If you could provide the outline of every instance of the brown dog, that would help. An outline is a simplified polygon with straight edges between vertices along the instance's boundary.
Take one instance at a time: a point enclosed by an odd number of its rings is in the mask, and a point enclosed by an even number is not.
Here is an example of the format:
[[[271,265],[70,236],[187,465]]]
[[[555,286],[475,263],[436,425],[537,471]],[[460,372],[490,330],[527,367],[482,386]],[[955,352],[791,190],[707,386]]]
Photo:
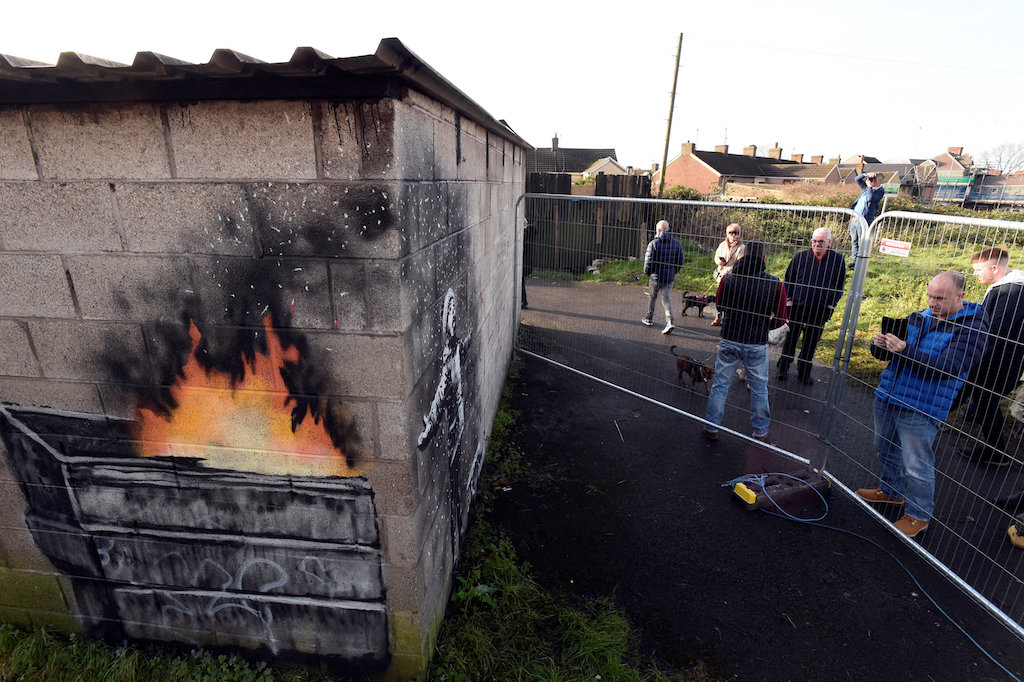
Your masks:
[[[697,362],[694,358],[684,354],[676,354],[675,351],[676,346],[670,346],[670,352],[676,359],[676,367],[679,378],[682,379],[684,374],[690,375],[691,383],[691,390],[695,388],[696,382],[701,381],[704,385],[707,392],[709,389],[709,383],[714,374],[714,369]]]

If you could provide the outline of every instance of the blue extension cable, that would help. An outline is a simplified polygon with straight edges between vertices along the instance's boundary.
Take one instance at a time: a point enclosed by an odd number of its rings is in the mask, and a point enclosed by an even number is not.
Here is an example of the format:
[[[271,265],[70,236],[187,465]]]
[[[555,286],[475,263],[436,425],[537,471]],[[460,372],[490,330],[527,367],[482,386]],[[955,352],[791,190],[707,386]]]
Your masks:
[[[762,508],[761,511],[773,516],[828,529],[851,535],[869,543],[889,556],[905,571],[921,592],[949,622],[953,625],[982,653],[1016,682],[1022,681],[997,660],[973,637],[948,614],[923,587],[909,569],[893,554],[871,539],[854,532],[828,524],[820,523],[827,516],[829,509],[828,504],[823,494],[805,480],[785,473],[767,473],[763,474],[747,474],[733,479],[720,485],[732,488],[738,483],[757,485],[779,513]],[[818,518],[806,519],[794,516],[778,505],[768,492],[764,484],[768,476],[779,476],[796,480],[810,487],[818,496],[824,507],[824,512]]]

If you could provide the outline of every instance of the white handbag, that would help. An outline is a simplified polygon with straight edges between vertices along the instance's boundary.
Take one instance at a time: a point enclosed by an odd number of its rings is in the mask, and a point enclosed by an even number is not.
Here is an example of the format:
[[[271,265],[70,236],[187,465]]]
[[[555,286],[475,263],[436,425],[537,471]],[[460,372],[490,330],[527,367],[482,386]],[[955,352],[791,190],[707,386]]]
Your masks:
[[[782,324],[782,325],[768,331],[768,343],[771,345],[778,345],[784,342],[790,330],[787,322]]]

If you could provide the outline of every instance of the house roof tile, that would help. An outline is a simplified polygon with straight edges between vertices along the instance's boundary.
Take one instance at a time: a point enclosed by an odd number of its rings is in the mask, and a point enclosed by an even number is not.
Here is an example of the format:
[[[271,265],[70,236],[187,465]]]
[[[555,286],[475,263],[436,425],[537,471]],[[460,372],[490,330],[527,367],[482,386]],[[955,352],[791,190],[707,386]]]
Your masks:
[[[760,167],[765,177],[786,177],[811,178],[825,178],[830,174],[834,166],[830,165],[814,164],[786,163],[762,163]]]
[[[569,148],[558,147],[557,149],[547,148],[538,148],[526,152],[526,172],[578,173],[582,173],[597,161],[609,157],[616,160],[616,153],[614,149],[603,149]]]
[[[762,176],[761,165],[777,166],[782,165],[802,165],[797,162],[789,160],[779,160],[768,157],[760,157],[709,151],[695,151],[691,154],[701,160],[721,175],[726,176]]]

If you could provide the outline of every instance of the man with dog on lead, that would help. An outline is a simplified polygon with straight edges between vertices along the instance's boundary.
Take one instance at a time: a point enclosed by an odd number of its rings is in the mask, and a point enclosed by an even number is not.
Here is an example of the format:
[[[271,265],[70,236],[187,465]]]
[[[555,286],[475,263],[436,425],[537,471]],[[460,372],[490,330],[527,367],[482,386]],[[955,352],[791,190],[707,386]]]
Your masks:
[[[783,277],[789,297],[788,323],[790,330],[785,341],[777,364],[779,381],[785,381],[801,335],[803,340],[797,363],[797,376],[799,381],[809,385],[815,383],[812,377],[813,357],[823,331],[823,326],[831,317],[843,293],[846,280],[846,264],[842,255],[831,250],[832,234],[828,228],[817,228],[812,234],[811,247],[794,255]]]
[[[643,273],[649,276],[649,309],[641,321],[645,326],[652,326],[655,304],[660,295],[666,318],[666,325],[661,333],[670,334],[674,328],[673,310],[671,300],[671,294],[676,274],[683,264],[683,250],[679,241],[672,237],[669,223],[665,220],[660,220],[656,226],[657,233],[647,246]]]
[[[988,332],[985,311],[979,303],[964,302],[965,278],[956,271],[945,271],[932,278],[927,287],[928,308],[907,317],[905,340],[890,331],[874,335],[870,348],[872,356],[890,362],[882,373],[874,395],[874,443],[880,467],[880,487],[856,490],[860,498],[875,504],[904,505],[904,514],[895,524],[896,528],[911,538],[927,528],[933,513],[935,480],[933,442],[969,372],[981,359],[986,349]]]
[[[717,353],[713,384],[710,390],[705,418],[709,425],[703,428],[704,437],[712,442],[718,440],[718,427],[722,422],[730,385],[735,370],[741,365],[746,369],[746,379],[750,392],[750,420],[755,440],[767,441],[770,422],[770,411],[767,386],[770,365],[768,331],[775,321],[779,324],[786,319],[786,287],[776,276],[767,273],[764,246],[759,242],[749,242],[746,247],[745,254],[730,272],[722,278],[716,296],[716,304],[724,313],[721,329],[722,339]]]

